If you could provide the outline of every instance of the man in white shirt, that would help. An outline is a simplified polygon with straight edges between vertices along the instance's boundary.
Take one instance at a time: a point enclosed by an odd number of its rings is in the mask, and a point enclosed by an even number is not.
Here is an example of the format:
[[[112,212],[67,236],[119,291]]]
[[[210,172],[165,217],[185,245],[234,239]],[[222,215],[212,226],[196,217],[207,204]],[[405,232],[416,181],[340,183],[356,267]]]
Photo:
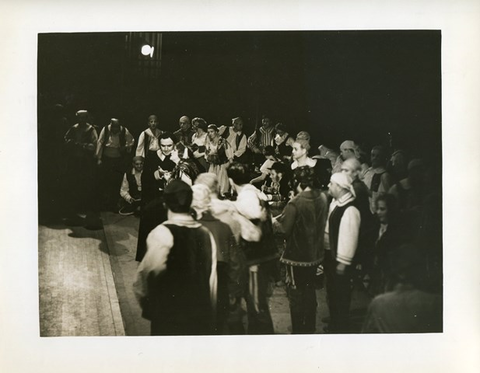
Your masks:
[[[354,205],[355,195],[351,177],[344,173],[334,173],[331,178],[329,186],[329,193],[333,198],[329,210],[329,215],[325,230],[325,259],[324,264],[326,279],[326,288],[330,316],[329,333],[344,333],[349,331],[349,312],[351,297],[351,283],[353,268],[353,263],[357,247],[361,220],[359,211]]]
[[[135,294],[142,308],[142,316],[151,320],[151,335],[205,335],[212,334],[214,330],[214,318],[217,301],[217,250],[215,241],[210,231],[192,218],[190,211],[192,200],[192,188],[180,180],[173,180],[165,189],[164,198],[165,204],[168,209],[168,220],[154,228],[147,237],[148,249],[138,268],[134,286]]]
[[[132,160],[132,167],[131,171],[127,171],[124,176],[120,190],[120,195],[124,202],[122,207],[119,212],[122,215],[130,215],[139,212],[140,208],[142,187],[141,180],[144,162],[143,157],[134,157]]]
[[[224,126],[219,127],[219,131],[220,135],[226,139],[229,145],[226,150],[228,159],[231,161],[234,161],[242,163],[247,163],[245,160],[247,145],[247,140],[246,136],[243,132],[243,120],[240,116],[232,119],[232,126],[228,127]]]
[[[154,155],[159,149],[159,141],[158,139],[162,132],[158,127],[158,117],[155,115],[150,115],[148,118],[148,128],[140,134],[136,150],[136,156],[141,156],[145,159],[149,158],[150,155]]]

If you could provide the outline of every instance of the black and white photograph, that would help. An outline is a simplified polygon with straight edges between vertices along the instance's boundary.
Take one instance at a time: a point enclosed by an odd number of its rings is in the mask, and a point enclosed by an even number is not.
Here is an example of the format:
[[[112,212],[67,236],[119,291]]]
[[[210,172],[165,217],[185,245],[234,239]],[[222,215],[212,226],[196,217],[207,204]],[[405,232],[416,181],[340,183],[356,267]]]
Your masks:
[[[198,4],[165,6],[148,4],[91,7],[81,3],[59,8],[52,5],[4,6],[12,21],[5,24],[2,95],[5,106],[0,151],[5,165],[1,199],[5,214],[2,287],[2,360],[11,371],[122,371],[132,369],[219,371],[373,371],[475,371],[480,362],[474,351],[479,347],[477,258],[478,180],[472,160],[478,156],[478,48],[471,44],[480,36],[473,20],[480,17],[480,8],[466,0],[457,4],[388,6],[373,1],[364,7],[345,1],[326,8],[303,1],[293,5],[258,3],[250,12],[214,1],[209,11]]]
[[[192,32],[38,34],[38,151],[40,336],[303,334],[330,333],[419,333],[442,332],[442,245],[441,32],[420,31]]]

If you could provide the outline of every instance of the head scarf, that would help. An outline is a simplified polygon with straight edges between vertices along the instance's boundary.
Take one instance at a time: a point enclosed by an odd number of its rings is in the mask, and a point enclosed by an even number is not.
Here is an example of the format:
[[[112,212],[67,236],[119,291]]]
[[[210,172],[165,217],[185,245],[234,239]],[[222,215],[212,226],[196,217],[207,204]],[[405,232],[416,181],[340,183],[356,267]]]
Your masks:
[[[198,212],[203,212],[208,210],[211,200],[211,194],[210,190],[207,185],[201,184],[196,184],[192,186],[193,196],[191,207]]]
[[[331,177],[330,181],[336,183],[339,187],[348,191],[354,196],[356,196],[354,189],[352,185],[352,178],[344,173],[334,173]]]

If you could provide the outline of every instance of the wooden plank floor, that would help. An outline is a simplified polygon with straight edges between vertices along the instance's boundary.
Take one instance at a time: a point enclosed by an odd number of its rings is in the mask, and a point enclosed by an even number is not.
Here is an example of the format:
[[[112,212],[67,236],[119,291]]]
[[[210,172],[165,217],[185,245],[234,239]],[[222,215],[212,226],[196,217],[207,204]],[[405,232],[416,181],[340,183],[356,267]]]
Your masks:
[[[40,303],[40,336],[108,336],[125,335],[119,304],[114,284],[105,237],[103,230],[92,231],[81,227],[74,227],[68,228],[62,225],[39,225],[39,285]]]
[[[39,273],[40,295],[40,326],[41,336],[113,336],[118,335],[145,336],[150,334],[150,323],[141,317],[141,311],[133,292],[133,283],[138,264],[135,260],[139,219],[133,216],[123,216],[108,212],[102,214],[104,230],[91,231],[81,227],[67,228],[61,225],[39,226]],[[275,286],[269,304],[276,334],[291,334],[290,309],[284,286]],[[324,333],[322,318],[329,315],[326,303],[325,290],[317,290],[317,314],[316,333]],[[352,299],[352,309],[365,308],[368,301],[359,293],[354,291]],[[364,316],[360,313],[359,326]]]
[[[106,240],[110,253],[110,259],[116,288],[120,304],[120,307],[124,322],[126,335],[131,336],[143,336],[150,335],[150,322],[141,317],[141,310],[133,291],[133,283],[138,264],[135,260],[138,232],[139,219],[134,216],[123,216],[109,212],[104,212],[102,215]]]

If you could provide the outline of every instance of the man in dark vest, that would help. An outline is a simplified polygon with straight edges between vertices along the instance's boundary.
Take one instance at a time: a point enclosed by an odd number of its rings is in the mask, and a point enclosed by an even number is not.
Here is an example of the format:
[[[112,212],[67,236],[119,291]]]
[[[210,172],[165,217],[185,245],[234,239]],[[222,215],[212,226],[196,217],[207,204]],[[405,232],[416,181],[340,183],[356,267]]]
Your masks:
[[[131,152],[134,140],[128,129],[120,125],[120,121],[116,118],[112,118],[110,124],[106,126],[101,130],[98,141],[96,153],[97,163],[100,167],[101,191],[101,195],[104,207],[108,210],[117,212],[118,191],[122,182],[122,178],[126,170],[126,157]]]
[[[246,136],[243,131],[243,127],[244,125],[242,117],[237,117],[232,119],[232,126],[228,127],[224,126],[219,126],[219,134],[226,139],[229,145],[226,150],[229,161],[236,162],[245,163],[245,164],[249,163],[249,155],[247,152],[247,140]]]
[[[144,161],[143,157],[137,156],[132,159],[132,169],[125,173],[120,190],[120,194],[123,204],[119,212],[122,215],[130,215],[139,212],[141,203],[142,188],[141,179],[143,169]]]
[[[147,241],[148,250],[138,269],[134,287],[135,293],[143,311],[142,317],[151,320],[151,335],[204,335],[213,333],[217,283],[216,265],[217,259],[214,239],[210,232],[199,223],[194,220],[190,214],[190,208],[192,200],[192,188],[181,180],[172,180],[164,191],[164,200],[168,210],[168,220],[156,227],[149,235]]]
[[[343,173],[336,173],[331,176],[329,187],[329,193],[333,198],[329,210],[329,214],[325,230],[325,257],[324,266],[326,278],[326,289],[330,316],[329,333],[342,333],[349,332],[349,312],[351,297],[351,285],[354,259],[357,248],[361,219],[359,210],[354,206],[355,194],[351,177]]]
[[[159,124],[158,116],[154,115],[150,115],[148,118],[148,128],[140,133],[137,144],[136,151],[136,156],[142,156],[144,159],[144,172],[149,174],[154,172],[156,168],[156,158],[157,152],[160,148],[159,143],[159,136],[164,132],[158,128]]]

